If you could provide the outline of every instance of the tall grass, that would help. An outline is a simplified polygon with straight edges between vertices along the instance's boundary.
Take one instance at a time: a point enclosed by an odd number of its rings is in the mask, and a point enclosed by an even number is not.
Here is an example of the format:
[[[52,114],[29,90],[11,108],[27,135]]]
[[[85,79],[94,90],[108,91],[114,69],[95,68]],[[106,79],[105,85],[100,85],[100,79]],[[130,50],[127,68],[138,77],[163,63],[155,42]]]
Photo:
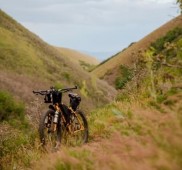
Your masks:
[[[26,125],[25,120],[25,107],[23,103],[21,102],[16,102],[15,100],[10,93],[9,93],[5,91],[1,91],[0,89],[0,122],[4,121],[8,121],[10,124],[14,124],[13,121],[18,120],[23,124],[25,123]]]
[[[182,148],[180,144],[182,132],[181,131],[180,123],[176,114],[172,113],[163,113],[159,112],[154,109],[147,108],[147,109],[140,106],[140,102],[132,102],[130,103],[126,102],[115,102],[103,108],[93,111],[88,118],[89,122],[90,135],[89,144],[78,148],[69,148],[63,149],[63,156],[59,155],[57,161],[51,166],[56,169],[61,170],[67,169],[71,170],[76,169],[100,169],[104,168],[113,169],[132,169],[134,165],[135,168],[144,167],[147,169],[159,169],[164,166],[167,169],[180,169],[181,165],[181,154]]]
[[[10,93],[4,91],[0,91],[0,129],[1,127],[0,136],[0,168],[2,169],[6,169],[21,168],[26,166],[30,166],[30,162],[40,157],[40,151],[36,149],[36,142],[37,137],[35,129],[29,124],[27,119],[25,115],[25,107],[23,103],[19,101],[19,102],[14,99]]]
[[[116,89],[120,89],[124,88],[127,83],[132,79],[133,75],[133,70],[127,67],[128,66],[121,65],[120,68],[120,74],[117,78],[116,77],[115,84]]]

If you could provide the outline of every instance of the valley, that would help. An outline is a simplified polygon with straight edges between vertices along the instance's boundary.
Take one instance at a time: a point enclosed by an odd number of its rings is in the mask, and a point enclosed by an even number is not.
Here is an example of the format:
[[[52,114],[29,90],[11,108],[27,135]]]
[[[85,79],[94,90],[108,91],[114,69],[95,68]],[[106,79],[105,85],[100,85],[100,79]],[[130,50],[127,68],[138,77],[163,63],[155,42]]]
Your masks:
[[[4,12],[0,10],[0,169],[54,169],[59,170],[70,169],[68,170],[77,169],[81,170],[90,169],[99,169],[103,170],[112,169],[118,170],[122,169],[127,170],[138,169],[154,170],[180,170],[182,166],[182,148],[181,144],[182,138],[182,21],[182,15],[178,16],[148,35],[138,42],[133,44],[101,64],[93,58],[71,49],[60,48],[51,46],[22,26]],[[47,107],[43,102],[43,98],[34,96],[32,92],[34,90],[47,89],[54,85],[57,88],[71,87],[77,85],[79,89],[75,92],[81,96],[82,100],[80,107],[86,114],[89,126],[89,140],[87,144],[75,147],[62,145],[57,152],[45,151],[40,145],[37,129],[40,115]],[[65,95],[63,102],[68,103],[68,99]]]

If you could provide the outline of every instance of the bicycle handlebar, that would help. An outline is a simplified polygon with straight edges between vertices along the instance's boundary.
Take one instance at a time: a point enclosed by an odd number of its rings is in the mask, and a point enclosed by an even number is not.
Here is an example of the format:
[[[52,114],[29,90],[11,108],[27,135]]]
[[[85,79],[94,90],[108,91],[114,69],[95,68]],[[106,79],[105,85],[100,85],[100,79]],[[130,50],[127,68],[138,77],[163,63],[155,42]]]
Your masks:
[[[67,92],[78,88],[77,87],[77,86],[70,88],[59,89],[57,90],[64,93],[65,92]]]
[[[77,86],[71,88],[67,88],[55,90],[54,86],[53,88],[52,86],[50,90],[45,90],[35,91],[33,90],[32,92],[37,95],[40,94],[40,95],[44,95],[52,93],[54,91],[58,91],[64,93],[65,93],[72,90],[77,89]]]
[[[48,92],[48,90],[44,91],[46,90],[43,91],[43,90],[39,91],[31,91],[35,94],[38,95],[38,94],[42,95],[46,95]]]

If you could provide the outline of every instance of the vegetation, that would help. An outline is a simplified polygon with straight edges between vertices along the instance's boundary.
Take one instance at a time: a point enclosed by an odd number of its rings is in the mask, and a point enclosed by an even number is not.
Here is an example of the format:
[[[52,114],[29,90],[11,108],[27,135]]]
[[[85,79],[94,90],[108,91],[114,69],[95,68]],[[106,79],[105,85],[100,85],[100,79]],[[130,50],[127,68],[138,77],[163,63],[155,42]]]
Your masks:
[[[97,80],[93,81],[93,78],[77,64],[72,62],[53,47],[44,42],[38,37],[23,27],[10,17],[0,10],[0,77],[1,81],[0,86],[0,160],[0,169],[25,169],[25,167],[30,167],[32,162],[38,159],[43,155],[37,133],[37,129],[40,111],[44,110],[44,106],[42,104],[43,99],[33,96],[32,90],[47,89],[51,86],[55,86],[57,88],[62,88],[77,85],[81,90],[77,93],[83,93],[81,108],[88,114],[90,110],[109,102],[116,92],[115,89],[102,82]]]
[[[161,52],[165,47],[166,42],[167,43],[170,43],[176,39],[177,38],[181,36],[182,36],[182,29],[178,27],[168,32],[164,37],[157,39],[157,41],[153,43],[152,42],[152,47],[154,47],[156,52],[157,53]]]
[[[131,169],[135,168],[154,169],[181,169],[182,163],[181,159],[182,153],[181,141],[182,137],[182,110],[181,106],[182,90],[181,84],[182,80],[182,60],[181,56],[182,39],[181,34],[179,34],[169,42],[170,36],[179,29],[175,29],[162,38],[164,47],[161,49],[158,45],[159,39],[147,50],[137,54],[139,57],[132,71],[133,76],[130,80],[125,82],[125,88],[121,90],[115,102],[92,112],[88,117],[89,121],[90,135],[90,142],[89,147],[77,148],[68,148],[63,152],[68,156],[59,156],[58,161],[51,166],[56,169],[73,169],[76,167],[79,169],[97,169],[104,168],[108,160],[107,169]],[[121,66],[121,71],[125,76],[129,75],[130,69],[124,66]],[[100,141],[97,145],[94,141]]]
[[[115,81],[115,85],[116,89],[120,89],[124,88],[125,85],[131,80],[133,76],[133,72],[132,69],[131,69],[126,66],[121,65],[120,67],[121,75],[118,76]]]
[[[30,166],[30,162],[38,158],[40,154],[40,151],[36,150],[35,145],[36,133],[32,128],[25,116],[25,107],[23,103],[19,101],[18,103],[9,93],[4,91],[0,91],[0,129],[1,127],[0,136],[0,168],[2,169],[6,169],[8,168],[13,169],[14,167],[18,168],[23,166]],[[20,159],[21,161],[22,162],[18,163]]]
[[[96,58],[89,56],[86,54],[79,52],[78,51],[66,48],[62,48],[58,47],[60,48],[56,48],[60,53],[62,55],[66,58],[70,60],[70,62],[71,62],[79,66],[82,66],[80,67],[87,71],[91,71],[98,63],[99,65],[99,61]]]
[[[38,151],[38,144],[36,141],[37,137],[36,132],[31,129],[29,129],[29,133],[27,130],[26,132],[21,130],[15,129],[10,126],[4,122],[4,123],[0,125],[2,130],[4,130],[3,135],[1,132],[0,137],[0,168],[3,169],[14,169],[12,168],[20,169],[23,167],[30,167],[32,161],[37,160],[39,159],[41,155],[41,150],[39,149]]]
[[[127,67],[122,65],[120,74],[124,74],[126,78],[132,71],[132,78],[125,82],[124,88],[120,90],[116,100],[110,104],[95,110],[90,114],[88,115],[90,136],[89,144],[80,148],[62,148],[62,154],[57,154],[58,159],[52,164],[47,163],[46,167],[59,170],[66,169],[120,169],[124,169],[128,170],[133,169],[162,169],[171,170],[173,169],[180,170],[182,166],[182,160],[181,162],[182,152],[181,142],[182,138],[182,110],[181,106],[182,92],[181,82],[182,72],[182,60],[181,56],[182,38],[180,34],[170,41],[165,41],[170,39],[172,33],[168,33],[167,35],[161,38],[164,41],[163,46],[165,47],[159,50],[158,45],[156,47],[152,45],[147,50],[137,53],[138,57],[133,69]],[[158,44],[158,39],[154,44]],[[176,31],[176,28],[171,32]]]
[[[28,128],[28,122],[25,117],[25,107],[23,103],[21,102],[17,102],[8,92],[4,91],[0,91],[0,123],[7,121],[8,123],[9,124],[16,128],[24,130]]]
[[[169,32],[163,37],[159,39],[154,43],[152,43],[151,47],[147,51],[140,54],[139,59],[136,65],[135,66],[135,75],[132,83],[133,85],[133,89],[137,89],[138,92],[139,90],[140,96],[147,97],[156,102],[167,99],[167,94],[169,94],[169,91],[175,91],[172,89],[179,89],[181,88],[180,81],[181,83],[182,69],[182,61],[181,54],[182,30],[181,28],[175,28],[175,29]],[[131,88],[131,83],[130,86]]]
[[[0,68],[2,76],[2,85],[3,89],[10,90],[17,95],[18,92],[13,87],[15,83],[23,82],[23,87],[27,86],[26,87],[27,94],[24,99],[25,101],[30,95],[29,99],[30,101],[32,89],[39,88],[46,89],[56,83],[62,85],[62,87],[78,85],[82,86],[82,81],[87,81],[87,86],[90,92],[88,97],[83,100],[84,105],[84,109],[89,110],[96,106],[100,106],[108,102],[108,96],[111,91],[108,90],[109,86],[102,87],[101,81],[97,81],[93,86],[91,76],[77,64],[71,61],[70,62],[71,58],[65,56],[71,54],[72,57],[75,52],[75,59],[80,53],[70,50],[64,53],[62,53],[53,47],[44,42],[39,38],[24,28],[14,20],[2,11],[0,11],[0,52]],[[82,62],[82,66],[87,69],[91,69],[92,65],[88,65],[86,61],[92,61],[91,63],[97,62],[91,57],[85,60],[81,59],[86,56],[82,54],[83,56],[79,59],[86,62]],[[97,94],[97,89],[107,95],[101,96],[100,95],[100,99],[96,104],[94,99],[96,95],[97,96],[102,93]],[[12,80],[11,75],[16,75],[17,79]],[[31,82],[28,83],[23,80],[27,79]],[[8,81],[12,81],[11,83]]]
[[[180,121],[178,121],[178,116],[173,112],[165,114],[152,109],[141,107],[139,102],[130,98],[130,102],[115,102],[103,108],[94,111],[89,115],[90,135],[90,141],[88,145],[80,148],[62,148],[62,154],[53,155],[57,157],[57,159],[52,165],[50,160],[48,160],[47,164],[42,164],[41,168],[45,166],[51,169],[55,169],[59,170],[66,169],[99,169],[105,167],[109,169],[121,169],[121,166],[128,170],[133,168],[133,163],[136,169],[138,167],[143,167],[151,169],[161,169],[161,167],[165,167],[165,169],[180,169],[182,164],[181,159],[182,154],[181,139],[181,128]],[[109,160],[109,164],[105,163]],[[142,163],[145,162],[145,165]]]
[[[180,11],[181,9],[181,15],[182,13],[182,0],[177,0],[177,2],[179,5]]]
[[[24,115],[25,109],[24,105],[21,103],[17,103],[9,93],[4,91],[0,91],[0,122],[5,121],[3,120],[15,119],[19,119],[23,121],[25,119]]]
[[[132,72],[125,68],[122,70],[124,74],[120,75],[120,79],[116,78],[116,83],[121,81],[121,85],[127,86],[128,93],[131,90],[131,93],[139,91],[140,96],[142,91],[142,94],[146,97],[152,97],[155,101],[159,98],[173,88],[180,88],[181,74],[182,62],[181,54],[182,28],[175,28],[174,30],[170,31],[163,37],[162,37],[155,42],[151,44],[151,46],[148,50],[138,53],[138,59],[135,64]],[[130,82],[126,80],[133,80]]]
[[[118,75],[118,73],[120,65],[126,65],[130,67],[132,67],[138,57],[138,51],[142,51],[142,53],[146,50],[151,46],[151,42],[155,42],[156,40],[157,39],[166,34],[169,30],[173,30],[176,27],[182,28],[182,21],[181,23],[182,15],[181,15],[177,17],[168,22],[145,37],[140,40],[136,43],[132,43],[131,46],[120,53],[113,58],[101,65],[95,68],[92,72],[94,75],[105,80],[106,81],[110,84],[114,86],[115,86],[115,80]],[[109,70],[110,74],[110,75],[107,74]]]
[[[35,129],[31,123],[32,117],[25,116],[28,108],[31,113],[35,112],[35,108],[31,108],[14,98],[9,92],[0,91],[0,169],[25,169],[26,167],[34,169],[124,169],[151,169],[180,170],[182,166],[182,148],[181,144],[182,136],[182,85],[181,87],[182,79],[182,41],[181,28],[176,28],[151,44],[147,50],[131,53],[138,57],[132,68],[120,63],[120,74],[116,80],[116,87],[120,89],[116,100],[104,107],[92,111],[91,113],[87,112],[89,123],[90,139],[89,144],[82,147],[66,148],[62,147],[60,152],[48,155],[49,160],[43,160],[43,164],[38,168],[30,163],[39,159],[43,155],[39,145],[37,133]],[[0,58],[1,63],[0,67],[3,74],[8,75],[16,72],[20,76],[28,77],[26,80],[28,85],[31,81],[31,77],[35,76],[37,80],[36,84],[41,77],[49,82],[54,82],[55,88],[61,88],[72,83],[78,85],[84,98],[85,104],[89,104],[88,98],[91,97],[95,104],[99,103],[113,88],[105,88],[104,84],[97,85],[98,81],[79,70],[76,66],[59,57],[59,54],[24,29],[14,21],[9,19],[3,12],[1,16],[0,28],[2,35],[0,38],[0,48],[2,51]],[[6,85],[11,83],[2,85],[4,90]],[[13,32],[16,32],[15,40]],[[75,72],[79,74],[74,77]],[[16,57],[17,61],[12,57]],[[27,119],[30,120],[27,124]]]
[[[86,61],[79,60],[80,66],[85,70],[89,72],[91,72],[95,67],[95,65],[84,62]]]
[[[155,45],[161,41],[157,40],[148,50],[138,53],[139,57],[133,69],[133,78],[125,82],[125,88],[120,91],[116,101],[102,108],[95,110],[88,116],[90,128],[90,147],[84,147],[81,149],[68,148],[66,151],[67,159],[63,156],[59,158],[57,162],[53,165],[55,169],[73,169],[76,167],[79,169],[97,169],[104,168],[108,160],[107,169],[131,169],[135,168],[152,169],[173,169],[180,170],[182,166],[181,158],[182,154],[181,139],[182,141],[182,107],[181,109],[182,89],[181,85],[182,79],[182,60],[181,56],[182,39],[181,34],[179,34],[169,42],[171,35],[179,29],[175,29],[162,38],[164,48],[158,48],[161,46]],[[125,78],[129,73],[129,68],[121,66],[121,71],[125,72]],[[100,143],[94,147],[95,141],[99,141],[100,138]]]

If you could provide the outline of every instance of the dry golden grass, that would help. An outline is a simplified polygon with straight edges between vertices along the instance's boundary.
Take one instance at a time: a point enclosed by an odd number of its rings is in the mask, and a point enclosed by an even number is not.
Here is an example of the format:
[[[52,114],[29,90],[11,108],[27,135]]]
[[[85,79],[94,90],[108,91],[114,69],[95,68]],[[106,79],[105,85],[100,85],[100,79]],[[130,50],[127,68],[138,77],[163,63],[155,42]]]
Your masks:
[[[63,146],[60,151],[54,154],[50,153],[44,156],[41,161],[32,164],[32,169],[55,169],[59,170],[63,169],[67,169],[71,170],[76,169],[82,170],[86,169],[117,170],[123,169],[124,170],[131,170],[135,169],[138,170],[142,169],[151,170],[157,169],[158,170],[162,169],[173,170],[180,170],[182,164],[181,159],[182,149],[181,144],[182,135],[180,122],[176,113],[180,108],[181,104],[181,100],[174,106],[175,110],[169,110],[164,113],[162,113],[153,109],[142,107],[140,103],[133,103],[124,103],[118,102],[106,109],[106,108],[101,109],[96,117],[101,121],[103,120],[105,114],[108,120],[107,115],[110,114],[110,122],[105,122],[107,130],[111,131],[111,135],[105,138],[101,137],[106,131],[105,127],[102,129],[99,138],[98,134],[91,139],[89,143],[81,147],[74,147],[68,148]],[[111,113],[115,107],[124,117],[122,119]],[[132,116],[127,115],[129,110]],[[93,132],[91,126],[91,132]]]
[[[80,62],[78,61],[84,61],[84,62],[92,65],[96,65],[99,64],[99,61],[95,58],[88,55],[72,49],[59,47],[56,47],[57,51],[58,49],[60,53],[71,61],[75,63],[80,65]]]
[[[137,56],[135,54],[140,51],[142,51],[148,48],[152,42],[156,41],[159,37],[164,36],[168,31],[173,29],[178,26],[178,27],[182,27],[182,15],[179,16],[173,19],[159,28],[154,31],[142,39],[114,57],[108,61],[96,68],[92,73],[97,77],[101,78],[105,80],[110,84],[113,85],[117,75],[118,75],[119,66],[122,65],[132,66],[135,61]]]

